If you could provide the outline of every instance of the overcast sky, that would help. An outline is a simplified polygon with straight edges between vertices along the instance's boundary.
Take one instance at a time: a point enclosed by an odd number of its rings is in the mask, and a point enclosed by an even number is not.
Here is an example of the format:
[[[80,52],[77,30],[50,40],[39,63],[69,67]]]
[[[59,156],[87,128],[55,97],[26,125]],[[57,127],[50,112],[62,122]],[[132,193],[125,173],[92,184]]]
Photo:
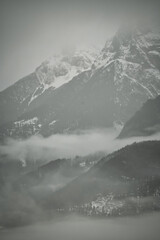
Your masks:
[[[159,22],[159,1],[135,0],[132,1],[128,0],[109,0],[46,0],[1,0],[0,15],[0,34],[1,38],[0,43],[0,90],[1,90],[33,71],[40,63],[63,46],[70,44],[103,45],[108,37],[113,34],[121,23],[127,21],[132,18],[137,19],[138,17],[145,18],[156,18]]]

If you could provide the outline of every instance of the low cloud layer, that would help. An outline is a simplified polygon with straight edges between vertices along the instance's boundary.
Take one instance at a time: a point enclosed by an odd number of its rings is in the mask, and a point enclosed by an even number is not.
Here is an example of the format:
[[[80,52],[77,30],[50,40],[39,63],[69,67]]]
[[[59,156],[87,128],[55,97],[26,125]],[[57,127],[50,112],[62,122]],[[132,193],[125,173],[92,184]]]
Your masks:
[[[144,141],[151,140],[160,140],[160,133],[149,137],[140,137],[132,138],[121,140],[116,138],[118,135],[118,131],[111,129],[99,129],[101,130],[83,131],[78,134],[72,134],[68,135],[62,134],[56,134],[51,136],[47,138],[43,138],[42,136],[34,136],[26,140],[17,140],[9,139],[4,146],[0,146],[0,153],[6,155],[11,159],[20,160],[25,163],[26,159],[31,159],[36,160],[40,159],[47,160],[53,160],[59,158],[71,158],[77,156],[84,156],[98,152],[104,152],[107,154],[119,149],[134,142]]]
[[[14,240],[21,239],[26,240],[30,239],[41,240],[50,240],[54,239],[59,240],[69,240],[73,239],[80,240],[84,239],[91,240],[107,240],[105,239],[114,240],[133,240],[137,239],[144,240],[152,240],[150,239],[159,240],[160,228],[159,230],[160,213],[156,214],[146,215],[139,217],[134,217],[107,219],[101,219],[95,220],[82,217],[78,216],[69,216],[62,219],[58,219],[58,221],[44,222],[42,224],[38,224],[21,228],[13,229],[1,232],[1,240]]]

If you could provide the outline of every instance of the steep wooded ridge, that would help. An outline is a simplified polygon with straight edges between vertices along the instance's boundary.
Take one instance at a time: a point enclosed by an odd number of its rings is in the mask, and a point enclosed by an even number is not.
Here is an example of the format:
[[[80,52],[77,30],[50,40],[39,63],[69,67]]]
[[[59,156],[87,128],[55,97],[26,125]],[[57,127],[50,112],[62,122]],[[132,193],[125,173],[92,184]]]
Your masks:
[[[74,162],[68,159],[59,159],[50,162],[27,173],[22,173],[24,167],[18,162],[12,161],[7,163],[5,159],[1,166],[1,172],[0,187],[1,191],[0,200],[1,207],[0,222],[1,226],[16,226],[28,224],[38,220],[50,217],[55,217],[60,214],[76,212],[90,216],[121,216],[133,214],[138,214],[150,211],[156,211],[160,210],[160,204],[159,200],[160,194],[160,141],[149,141],[147,142],[136,143],[125,147],[107,156],[100,159],[98,163],[94,163],[93,167],[89,166],[91,162],[89,158],[76,158]],[[85,166],[90,168],[87,172],[84,168]]]
[[[131,29],[121,28],[111,39],[107,41],[104,47],[100,53],[93,49],[82,51],[64,52],[63,54],[55,56],[43,62],[41,66],[36,69],[35,73],[23,79],[4,91],[0,93],[1,102],[0,107],[1,115],[0,138],[4,139],[5,137],[24,138],[37,134],[41,134],[44,136],[48,136],[54,133],[65,133],[83,129],[96,128],[111,127],[118,123],[119,124],[124,123],[130,119],[146,100],[157,97],[160,92],[160,34],[150,30],[135,28]]]
[[[110,215],[115,214],[119,215],[132,213],[136,214],[137,211],[146,211],[156,209],[160,209],[160,206],[158,200],[160,193],[160,175],[159,171],[160,167],[160,141],[147,141],[149,142],[136,143],[119,150],[103,158],[86,173],[82,175],[57,192],[47,201],[45,206],[57,209],[71,209],[74,211],[81,211],[90,214],[97,212],[97,214],[101,214]]]
[[[136,112],[134,116],[128,121],[127,121],[122,130],[119,136],[119,138],[125,138],[137,136],[149,136],[154,134],[160,132],[160,96],[159,96],[154,99],[150,100],[147,101],[140,110]]]

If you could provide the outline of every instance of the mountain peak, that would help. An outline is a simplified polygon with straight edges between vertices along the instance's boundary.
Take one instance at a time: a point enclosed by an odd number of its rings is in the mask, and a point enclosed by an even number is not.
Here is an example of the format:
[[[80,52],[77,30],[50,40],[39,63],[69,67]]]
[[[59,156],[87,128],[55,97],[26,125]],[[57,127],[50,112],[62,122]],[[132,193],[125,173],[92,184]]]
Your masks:
[[[83,71],[88,70],[91,66],[94,60],[98,53],[99,52],[95,49],[91,49],[91,48],[87,49],[77,48],[73,47],[75,48],[64,48],[61,52],[57,54],[52,56],[42,63],[36,70],[36,74],[41,84],[51,86],[51,85],[55,88],[59,87],[65,83],[69,82],[75,76]]]

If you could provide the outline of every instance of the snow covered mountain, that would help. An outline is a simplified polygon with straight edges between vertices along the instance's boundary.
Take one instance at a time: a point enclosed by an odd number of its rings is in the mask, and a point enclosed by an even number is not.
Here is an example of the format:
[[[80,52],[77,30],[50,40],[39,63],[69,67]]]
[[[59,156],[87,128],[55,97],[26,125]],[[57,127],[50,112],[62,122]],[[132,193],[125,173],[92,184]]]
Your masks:
[[[98,52],[98,50],[94,48],[86,49],[78,48],[80,49],[67,49],[63,50],[63,52],[52,56],[42,63],[35,71],[36,76],[39,81],[40,85],[36,89],[32,95],[28,103],[28,106],[34,100],[46,91],[47,89],[52,88],[52,90],[54,90],[58,88],[72,80],[75,76],[86,70],[90,69],[91,66],[97,56]]]
[[[121,28],[111,40],[107,41],[105,46],[95,64],[95,69],[105,73],[107,78],[112,73],[112,79],[114,82],[114,92],[113,90],[114,98],[116,119],[118,119],[125,122],[129,116],[132,116],[135,111],[149,98],[153,98],[157,96],[160,92],[160,34],[154,33],[152,31],[144,29],[142,30],[135,28],[136,29]]]
[[[21,79],[11,86],[6,89],[0,93],[0,125],[5,132],[6,128],[6,124],[7,124],[19,118],[22,114],[26,113],[29,109],[31,102],[35,101],[36,98],[45,93],[45,91],[49,89],[51,92],[68,82],[75,76],[84,71],[90,68],[97,55],[99,51],[98,48],[92,48],[88,49],[82,48],[77,49],[79,50],[65,50],[61,53],[52,56],[42,63],[35,71],[35,72]],[[36,117],[32,120],[28,120],[25,124],[34,124]],[[38,104],[41,105],[41,102]]]
[[[96,55],[95,49],[86,49],[85,51],[81,49],[77,50],[69,50],[63,51],[63,53],[51,57],[47,60],[42,63],[41,66],[36,69],[36,75],[42,85],[46,86],[46,88],[51,86],[55,88],[57,88],[70,81],[73,77],[77,75],[83,71],[89,69],[94,61],[97,54]]]
[[[107,41],[103,49],[98,55],[93,51],[69,53],[57,56],[48,60],[43,63],[36,69],[35,73],[38,84],[34,89],[27,99],[24,100],[26,108],[22,113],[0,128],[0,135],[2,139],[6,136],[19,137],[26,137],[39,133],[45,136],[61,132],[68,132],[81,129],[108,127],[112,127],[113,125],[125,123],[148,99],[156,97],[160,92],[160,34],[147,29],[131,28],[133,29],[121,28],[111,39]],[[2,105],[1,108],[6,109]],[[2,111],[8,111],[7,109]]]

